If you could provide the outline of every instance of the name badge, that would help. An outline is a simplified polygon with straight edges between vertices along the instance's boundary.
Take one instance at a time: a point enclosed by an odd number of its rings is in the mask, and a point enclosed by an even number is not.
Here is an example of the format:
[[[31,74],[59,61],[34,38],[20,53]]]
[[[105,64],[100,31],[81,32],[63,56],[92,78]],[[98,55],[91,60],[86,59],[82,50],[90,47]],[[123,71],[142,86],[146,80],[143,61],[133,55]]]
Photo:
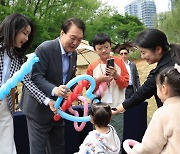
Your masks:
[[[113,94],[109,93],[107,95],[107,102],[105,103],[111,104],[112,102],[112,95]]]

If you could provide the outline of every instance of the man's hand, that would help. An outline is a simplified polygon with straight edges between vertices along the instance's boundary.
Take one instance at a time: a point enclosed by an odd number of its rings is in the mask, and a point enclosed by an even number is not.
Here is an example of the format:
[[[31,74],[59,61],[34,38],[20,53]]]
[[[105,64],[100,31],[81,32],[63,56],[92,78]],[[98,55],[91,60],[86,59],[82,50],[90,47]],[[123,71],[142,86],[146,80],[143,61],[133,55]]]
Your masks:
[[[118,79],[119,76],[116,69],[114,69],[116,68],[111,66],[107,68],[106,67],[106,72],[108,75],[109,76],[113,77],[113,79]]]
[[[54,107],[55,101],[54,100],[50,100],[48,104],[51,110],[51,111],[55,113],[56,111],[56,109]]]
[[[60,86],[55,88],[55,96],[59,96],[65,98],[66,99],[68,97],[70,90],[68,89],[66,85],[60,85]]]

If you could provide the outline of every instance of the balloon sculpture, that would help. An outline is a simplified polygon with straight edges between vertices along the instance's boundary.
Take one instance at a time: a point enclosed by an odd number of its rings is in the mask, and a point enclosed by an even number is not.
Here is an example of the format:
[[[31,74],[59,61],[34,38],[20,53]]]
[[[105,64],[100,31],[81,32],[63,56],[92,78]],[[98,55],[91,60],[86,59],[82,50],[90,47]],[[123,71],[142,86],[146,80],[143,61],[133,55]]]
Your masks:
[[[133,145],[138,144],[140,143],[136,141],[131,139],[126,139],[123,143],[123,147],[127,154],[130,154],[131,150],[132,150],[130,146],[135,146]]]
[[[81,81],[74,89],[72,93],[69,96],[66,101],[62,104],[61,109],[59,109],[59,107],[61,103],[63,98],[59,96],[55,103],[54,107],[55,107],[57,112],[61,117],[71,121],[78,122],[85,122],[90,121],[90,117],[89,116],[81,117],[77,117],[70,115],[64,112],[70,108],[73,101],[77,99],[80,94],[82,93],[83,89],[83,87],[86,87],[88,83],[88,81],[90,82],[90,86],[86,92],[86,96],[90,99],[92,100],[95,96],[93,93],[94,90],[96,85],[95,81],[93,77],[89,75],[80,75],[76,77],[69,81],[66,85],[69,89],[70,88],[75,84],[79,82],[77,81]],[[59,120],[58,116],[56,114],[54,117],[54,120]]]
[[[99,87],[96,92],[96,95],[101,96],[103,96],[104,92],[105,91],[107,87],[107,83],[106,82],[102,82],[99,86]]]
[[[23,80],[26,74],[28,74],[32,69],[32,67],[34,63],[39,61],[39,59],[34,52],[31,57],[29,57],[27,61],[21,66],[20,70],[19,70],[16,72],[14,74],[11,78],[7,80],[7,82],[0,87],[0,100],[4,99],[5,96],[10,92],[11,88],[14,88],[17,84],[19,82]]]
[[[83,116],[88,116],[88,103],[85,97],[82,96],[78,96],[78,99],[82,101],[84,104],[84,112]],[[74,122],[74,127],[76,131],[80,131],[85,127],[86,123],[87,122],[82,122],[79,127],[77,122]],[[75,115],[77,118],[79,115],[78,111],[72,109],[72,107],[71,107],[68,109],[70,113]]]

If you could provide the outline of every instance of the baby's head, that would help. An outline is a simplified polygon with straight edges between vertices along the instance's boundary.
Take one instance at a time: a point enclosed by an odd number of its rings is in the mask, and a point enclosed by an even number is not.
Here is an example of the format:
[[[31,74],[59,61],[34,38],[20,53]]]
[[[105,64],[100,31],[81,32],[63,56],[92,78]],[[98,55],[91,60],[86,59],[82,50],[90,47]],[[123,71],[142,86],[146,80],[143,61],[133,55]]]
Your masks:
[[[179,96],[180,96],[180,65],[179,67],[176,63],[175,66],[168,67],[163,70],[157,75],[156,80],[157,88],[157,92],[158,96],[161,100],[163,103],[168,97]]]
[[[95,103],[94,104],[92,100],[90,111],[89,109],[89,113],[91,117],[91,122],[98,127],[106,127],[110,122],[112,114],[111,109],[111,108],[108,104],[101,102]]]

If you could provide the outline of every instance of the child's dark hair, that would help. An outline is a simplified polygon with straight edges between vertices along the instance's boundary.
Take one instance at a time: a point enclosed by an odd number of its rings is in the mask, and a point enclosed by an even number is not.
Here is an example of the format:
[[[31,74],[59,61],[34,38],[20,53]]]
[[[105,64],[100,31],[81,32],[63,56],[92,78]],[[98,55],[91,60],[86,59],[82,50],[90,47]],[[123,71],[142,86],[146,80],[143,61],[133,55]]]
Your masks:
[[[22,58],[22,56],[24,56],[26,51],[30,46],[32,42],[34,35],[34,31],[35,27],[33,21],[28,17],[24,15],[17,13],[15,13],[8,16],[4,19],[0,25],[0,43],[2,43],[2,49],[3,53],[6,49],[8,55],[12,58],[14,56],[18,56],[16,57]],[[26,43],[25,42],[21,48],[16,48],[15,45],[15,39],[16,35],[20,32],[26,27],[29,25],[31,28],[31,32],[28,37],[28,41]]]
[[[156,79],[156,83],[161,85],[167,83],[171,88],[171,92],[172,90],[171,95],[174,96],[180,96],[180,69],[178,73],[178,71],[175,67],[171,66],[172,67],[168,67],[163,70],[157,75]]]
[[[93,103],[96,98],[95,97],[92,101],[90,110],[89,111],[90,116],[92,116],[95,126],[96,124],[99,127],[106,127],[110,122],[112,114],[111,109],[111,107],[106,103],[101,102]]]
[[[110,38],[109,35],[108,35],[104,33],[99,33],[95,35],[92,41],[92,45],[95,50],[95,46],[97,45],[101,45],[105,43],[105,42],[109,42],[111,46],[111,42],[112,43]]]

